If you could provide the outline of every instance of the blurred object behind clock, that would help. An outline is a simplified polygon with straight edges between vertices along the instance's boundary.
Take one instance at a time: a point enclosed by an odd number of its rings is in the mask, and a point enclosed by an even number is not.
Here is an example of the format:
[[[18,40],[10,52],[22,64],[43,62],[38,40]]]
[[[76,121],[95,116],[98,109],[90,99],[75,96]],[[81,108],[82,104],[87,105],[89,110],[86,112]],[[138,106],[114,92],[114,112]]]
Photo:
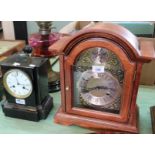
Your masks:
[[[24,47],[25,45],[25,41],[21,40],[16,40],[12,41],[8,40],[0,40],[0,62],[3,60],[8,57],[8,56],[21,51]],[[0,70],[0,100],[2,100],[3,93],[2,88],[3,90],[2,86],[2,82],[1,79],[2,75],[1,72],[1,68]]]

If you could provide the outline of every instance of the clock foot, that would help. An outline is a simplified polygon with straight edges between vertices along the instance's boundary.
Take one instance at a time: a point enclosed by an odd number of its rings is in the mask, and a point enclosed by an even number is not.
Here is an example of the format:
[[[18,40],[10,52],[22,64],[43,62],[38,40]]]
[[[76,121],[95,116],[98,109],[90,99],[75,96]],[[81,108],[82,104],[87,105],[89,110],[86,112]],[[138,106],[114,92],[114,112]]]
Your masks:
[[[38,109],[39,118],[42,119],[46,119],[51,110],[53,106],[53,99],[49,94],[43,101],[41,105],[37,107]]]
[[[70,114],[63,112],[61,107],[60,107],[56,114],[54,118],[55,123],[58,123],[64,125],[77,125],[79,126],[88,128],[94,130],[95,133],[138,133],[138,108],[136,108],[136,113],[133,114],[133,116],[131,116],[131,120],[129,119],[130,121],[126,123],[116,122],[109,121],[105,120],[101,120],[93,118],[87,117],[71,114]],[[135,119],[132,119],[133,118]]]
[[[6,101],[2,104],[2,108],[5,115],[6,116],[10,117],[23,119],[32,121],[36,121],[36,122],[42,119],[46,119],[53,106],[53,99],[52,97],[48,95],[39,106],[35,107],[30,106],[26,106],[12,103],[9,103]]]

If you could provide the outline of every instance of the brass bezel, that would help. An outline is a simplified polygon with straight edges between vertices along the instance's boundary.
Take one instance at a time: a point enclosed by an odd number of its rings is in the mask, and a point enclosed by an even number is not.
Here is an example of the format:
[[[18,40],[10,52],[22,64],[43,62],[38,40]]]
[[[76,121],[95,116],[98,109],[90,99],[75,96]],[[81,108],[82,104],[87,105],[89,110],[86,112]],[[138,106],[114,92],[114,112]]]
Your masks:
[[[24,99],[30,96],[32,92],[33,88],[32,81],[29,76],[28,74],[23,71],[19,69],[12,69],[8,71],[4,74],[3,79],[3,85],[7,92],[14,97],[21,99]],[[24,95],[17,95],[13,92],[11,91],[7,84],[6,79],[9,74],[15,71],[19,71],[23,73],[29,80],[31,85],[31,89],[28,94]]]

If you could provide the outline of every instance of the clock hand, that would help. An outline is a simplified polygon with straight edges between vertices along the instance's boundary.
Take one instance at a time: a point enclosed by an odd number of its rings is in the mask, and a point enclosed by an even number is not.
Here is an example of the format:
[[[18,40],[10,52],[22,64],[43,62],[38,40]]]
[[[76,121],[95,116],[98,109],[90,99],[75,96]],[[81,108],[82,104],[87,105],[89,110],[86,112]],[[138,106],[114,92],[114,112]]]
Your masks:
[[[28,90],[30,90],[25,87],[24,89]]]
[[[14,76],[16,80],[17,84],[18,86],[19,84],[19,80],[18,82],[17,76]]]
[[[89,88],[85,91],[89,91],[88,92],[92,90],[99,89],[109,89],[113,91],[115,91],[115,89],[113,88],[109,88],[105,86],[97,86],[95,87]]]
[[[30,89],[28,89],[24,86],[21,88],[28,90]]]
[[[20,84],[17,79],[16,77],[17,83],[17,85],[21,85]]]
[[[18,85],[29,86],[29,84],[24,84],[18,83],[20,84]]]
[[[104,86],[99,86],[99,89],[109,89],[113,91],[117,90],[116,89]]]
[[[17,85],[22,85],[19,83],[18,76],[18,71],[16,71],[16,76],[15,76],[17,83]]]
[[[94,90],[98,89],[98,85],[97,87],[88,88],[86,89],[82,89],[83,94],[84,93],[87,93],[93,90]]]
[[[19,83],[19,81],[17,77],[15,77],[17,82],[17,85],[29,85],[27,84],[23,84]]]

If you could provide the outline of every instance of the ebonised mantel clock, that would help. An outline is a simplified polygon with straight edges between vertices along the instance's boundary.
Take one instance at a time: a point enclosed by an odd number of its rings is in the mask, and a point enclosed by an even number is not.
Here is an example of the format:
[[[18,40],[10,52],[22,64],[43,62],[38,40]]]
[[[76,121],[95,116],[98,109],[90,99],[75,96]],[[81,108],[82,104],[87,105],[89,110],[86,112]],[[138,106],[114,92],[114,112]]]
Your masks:
[[[60,63],[61,85],[61,106],[55,116],[55,122],[67,125],[77,125],[89,128],[97,129],[104,132],[115,132],[138,133],[138,108],[136,104],[136,100],[142,66],[143,64],[151,61],[155,56],[153,42],[143,40],[138,38],[124,28],[120,26],[108,23],[98,23],[98,24],[83,30],[69,37],[66,37],[59,41],[49,48],[54,49],[57,54],[60,54]]]
[[[2,104],[2,108],[5,115],[11,117],[19,118],[34,121],[38,121],[41,119],[45,119],[48,115],[50,111],[53,106],[53,101],[52,97],[48,94],[48,78],[47,73],[48,59],[44,58],[37,57],[33,57],[29,56],[29,52],[33,51],[30,47],[26,46],[24,49],[24,52],[21,52],[17,54],[9,56],[8,58],[1,62],[1,67],[3,76],[3,80],[4,92],[6,97],[6,101]]]

